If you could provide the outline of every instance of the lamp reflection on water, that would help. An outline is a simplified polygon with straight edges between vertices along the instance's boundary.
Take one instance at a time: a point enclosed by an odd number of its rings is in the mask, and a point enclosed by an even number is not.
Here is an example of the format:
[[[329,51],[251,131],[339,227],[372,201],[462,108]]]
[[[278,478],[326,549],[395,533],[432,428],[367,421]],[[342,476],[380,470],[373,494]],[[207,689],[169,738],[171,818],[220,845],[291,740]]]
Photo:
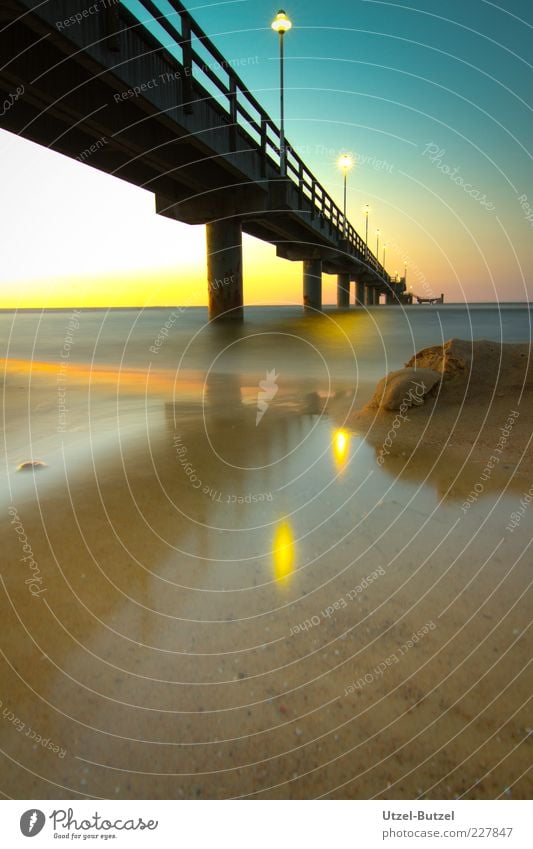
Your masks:
[[[338,429],[334,431],[333,438],[333,453],[336,467],[339,470],[343,469],[346,464],[348,458],[350,441],[350,434],[345,429]]]
[[[291,525],[289,521],[283,519],[277,526],[275,530],[273,544],[273,564],[275,581],[279,583],[286,582],[294,570],[295,554],[295,544],[294,537]]]

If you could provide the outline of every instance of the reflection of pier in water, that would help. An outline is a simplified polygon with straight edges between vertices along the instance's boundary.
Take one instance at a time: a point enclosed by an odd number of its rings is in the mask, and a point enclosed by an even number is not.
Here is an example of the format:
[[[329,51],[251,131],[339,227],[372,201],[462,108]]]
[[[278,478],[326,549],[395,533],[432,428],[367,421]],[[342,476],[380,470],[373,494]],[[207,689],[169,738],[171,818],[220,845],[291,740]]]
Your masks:
[[[298,466],[300,472],[304,469],[308,452],[307,444],[327,407],[328,398],[315,391],[304,391],[301,382],[279,388],[260,421],[256,424],[257,402],[259,391],[258,384],[234,374],[210,373],[205,382],[202,401],[176,400],[165,403],[165,415],[171,443],[175,446],[178,439],[190,463],[194,465],[201,480],[211,482],[213,491],[223,492],[231,488],[233,493],[248,494],[251,486],[261,492],[272,492],[280,486],[280,464],[287,463]],[[203,489],[194,481],[196,490]]]

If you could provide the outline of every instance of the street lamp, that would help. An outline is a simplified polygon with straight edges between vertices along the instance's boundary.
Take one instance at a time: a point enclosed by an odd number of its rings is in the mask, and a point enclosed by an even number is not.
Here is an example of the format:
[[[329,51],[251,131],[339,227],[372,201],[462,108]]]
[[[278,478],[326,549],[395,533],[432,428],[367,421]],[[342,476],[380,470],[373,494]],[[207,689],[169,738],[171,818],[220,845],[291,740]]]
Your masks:
[[[284,34],[292,28],[292,23],[286,14],[284,10],[279,10],[274,20],[271,25],[272,29],[279,34],[280,52],[280,169],[282,178],[286,176],[286,157],[285,142],[284,119]]]
[[[343,236],[346,240],[347,232],[347,220],[346,216],[347,212],[347,173],[353,166],[353,157],[349,154],[345,153],[338,158],[337,165],[342,169],[344,177],[344,205],[343,212],[344,216],[343,231]]]
[[[365,216],[365,239],[366,253],[366,257],[368,254],[368,229],[369,217],[370,207],[367,203],[363,209]]]
[[[383,268],[385,269],[386,251],[387,245],[388,244],[384,243],[383,248]]]
[[[379,263],[379,251],[380,235],[380,231],[379,227],[376,231],[377,245],[376,253],[376,257]]]

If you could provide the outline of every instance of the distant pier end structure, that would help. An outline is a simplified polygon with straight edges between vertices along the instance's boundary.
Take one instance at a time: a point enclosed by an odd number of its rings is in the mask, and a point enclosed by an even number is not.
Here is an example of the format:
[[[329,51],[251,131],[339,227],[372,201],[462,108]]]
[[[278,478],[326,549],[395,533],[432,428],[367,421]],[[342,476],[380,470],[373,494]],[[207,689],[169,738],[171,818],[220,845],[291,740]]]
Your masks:
[[[428,304],[432,305],[437,304],[444,304],[444,295],[442,292],[439,298],[438,296],[432,297],[426,297],[420,296],[415,294],[414,296],[418,304]]]
[[[210,318],[243,316],[242,232],[275,245],[278,256],[303,263],[303,302],[310,311],[322,309],[322,272],[338,274],[338,307],[349,307],[351,283],[355,281],[355,304],[374,305],[384,293],[387,303],[400,303],[406,282],[391,278],[301,158],[286,144],[286,177],[280,171],[280,131],[228,62],[180,2],[167,0],[173,14],[165,14],[150,0],[135,4],[135,15],[119,0],[101,0],[89,7],[87,0],[3,0],[0,9],[0,101],[12,103],[0,119],[0,127],[155,193],[157,213],[188,224],[205,224],[207,233],[207,275]]]

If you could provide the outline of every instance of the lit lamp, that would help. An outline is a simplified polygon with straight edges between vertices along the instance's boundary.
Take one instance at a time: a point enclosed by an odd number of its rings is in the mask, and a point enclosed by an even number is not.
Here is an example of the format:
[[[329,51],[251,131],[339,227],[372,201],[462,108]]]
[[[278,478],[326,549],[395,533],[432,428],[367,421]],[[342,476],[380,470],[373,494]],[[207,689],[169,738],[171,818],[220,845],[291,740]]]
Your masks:
[[[377,245],[376,256],[379,263],[379,253],[380,233],[380,229],[377,229],[376,231]]]
[[[284,34],[291,29],[292,23],[286,14],[284,10],[279,10],[274,20],[271,25],[272,29],[279,34],[280,52],[280,169],[282,177],[286,176],[286,156],[285,143],[284,120]]]
[[[348,171],[352,168],[354,163],[351,155],[346,153],[340,156],[337,162],[339,168],[343,171],[344,183],[344,202],[343,213],[344,217],[343,232],[343,236],[346,240],[347,230],[347,177]]]
[[[387,245],[388,244],[384,243],[383,248],[383,268],[385,269],[386,251]]]

